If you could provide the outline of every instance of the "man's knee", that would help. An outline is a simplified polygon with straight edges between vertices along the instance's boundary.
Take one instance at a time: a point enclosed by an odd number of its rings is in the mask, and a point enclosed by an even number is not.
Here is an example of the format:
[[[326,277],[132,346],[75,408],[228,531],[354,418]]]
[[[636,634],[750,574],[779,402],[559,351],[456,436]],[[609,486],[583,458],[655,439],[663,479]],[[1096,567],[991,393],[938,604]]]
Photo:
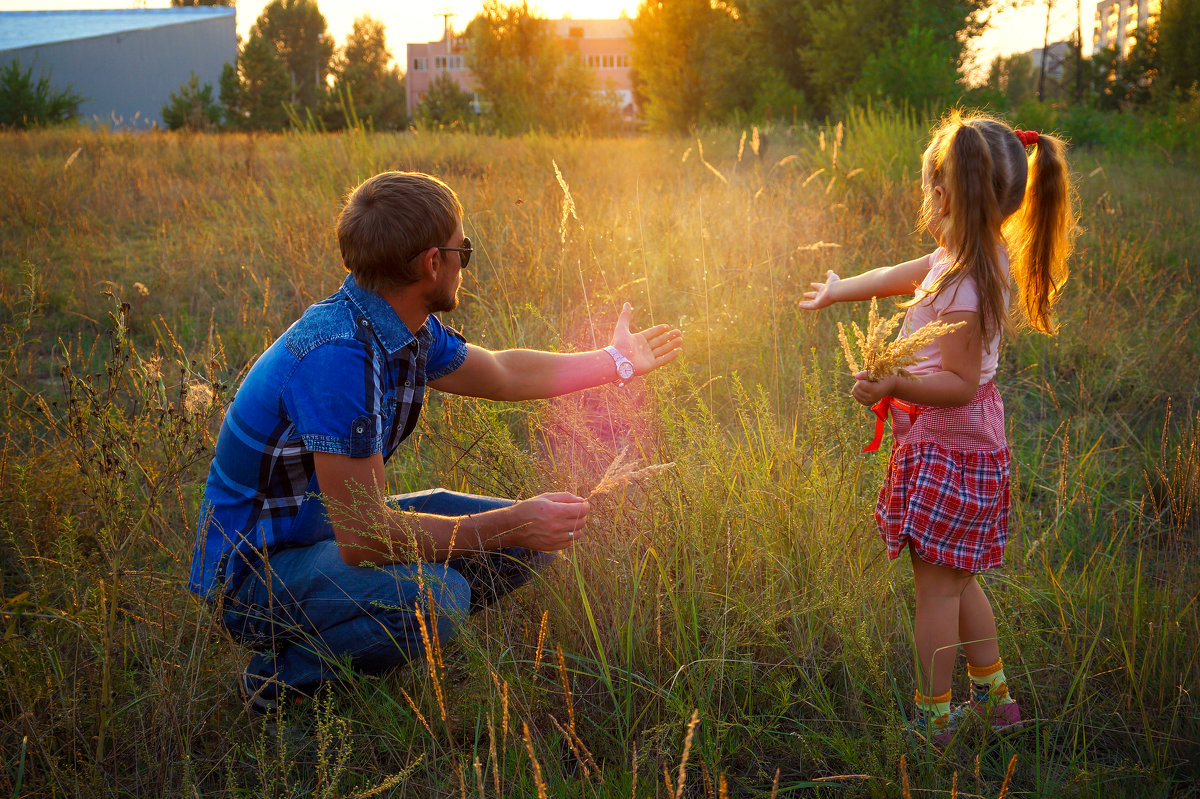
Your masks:
[[[441,488],[435,488],[424,491],[388,497],[387,502],[391,507],[403,510],[452,516],[483,512],[510,506],[514,504],[514,500],[487,496],[461,493]]]

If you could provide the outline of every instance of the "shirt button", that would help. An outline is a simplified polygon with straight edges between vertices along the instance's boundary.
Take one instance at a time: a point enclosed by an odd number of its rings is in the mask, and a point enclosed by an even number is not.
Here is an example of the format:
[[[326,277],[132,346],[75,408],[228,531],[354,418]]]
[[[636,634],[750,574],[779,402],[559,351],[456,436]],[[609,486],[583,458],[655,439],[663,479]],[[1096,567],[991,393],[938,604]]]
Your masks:
[[[355,429],[356,433],[360,434],[364,432],[364,426],[362,425],[358,425]]]
[[[365,328],[369,328],[370,324],[369,320],[364,317],[359,319],[359,325]]]
[[[412,386],[412,382],[410,380],[406,380],[405,382],[405,386],[407,387],[411,387]]]

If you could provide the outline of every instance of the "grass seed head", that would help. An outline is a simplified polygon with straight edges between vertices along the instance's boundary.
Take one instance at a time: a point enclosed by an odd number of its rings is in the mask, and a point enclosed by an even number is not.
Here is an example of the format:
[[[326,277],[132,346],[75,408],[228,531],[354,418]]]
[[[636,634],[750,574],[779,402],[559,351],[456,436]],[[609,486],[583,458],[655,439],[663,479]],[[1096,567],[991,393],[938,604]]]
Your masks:
[[[928,323],[910,335],[892,339],[892,335],[904,316],[902,311],[886,319],[879,315],[876,298],[872,298],[868,319],[867,330],[865,334],[856,323],[850,323],[862,361],[861,370],[844,329],[839,322],[839,340],[848,365],[854,373],[865,370],[872,381],[895,374],[911,380],[920,379],[906,368],[927,359],[916,354],[937,338],[961,327],[966,322],[946,323],[935,321]]]

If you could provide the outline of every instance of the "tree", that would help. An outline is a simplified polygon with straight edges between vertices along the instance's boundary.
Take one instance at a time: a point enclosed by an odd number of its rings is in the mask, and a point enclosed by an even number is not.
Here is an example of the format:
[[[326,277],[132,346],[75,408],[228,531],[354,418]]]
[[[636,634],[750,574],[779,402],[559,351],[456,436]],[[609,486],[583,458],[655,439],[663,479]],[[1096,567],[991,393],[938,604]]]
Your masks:
[[[271,44],[255,26],[251,30],[248,38],[241,48],[235,63],[225,65],[220,78],[220,97],[226,127],[237,130],[281,130],[289,124],[286,106],[290,96],[290,82],[286,67]]]
[[[1163,0],[1158,26],[1158,56],[1162,79],[1168,89],[1186,90],[1200,83],[1200,0]]]
[[[511,134],[531,130],[561,131],[588,126],[597,113],[598,102],[592,95],[594,84],[591,74],[575,54],[568,54],[563,44],[554,34],[547,20],[531,14],[527,2],[505,6],[500,0],[484,0],[482,11],[468,24],[465,36],[469,41],[469,64],[491,121],[500,133]]]
[[[256,30],[270,44],[285,66],[290,82],[290,102],[296,109],[318,111],[325,97],[326,85],[335,52],[334,42],[328,33],[326,21],[314,0],[273,0],[264,9],[253,26],[252,33]]]
[[[417,111],[418,116],[425,124],[435,126],[451,126],[457,124],[462,125],[475,118],[472,94],[461,88],[449,73],[442,73],[433,79]]]
[[[398,67],[390,64],[392,56],[387,47],[384,23],[364,15],[355,20],[344,49],[336,60],[334,71],[335,77],[332,94],[335,99],[332,116],[327,110],[325,121],[335,127],[350,115],[376,129],[383,130],[402,129],[408,125],[404,79]]]
[[[32,65],[28,70],[21,70],[19,60],[14,60],[5,67],[0,68],[0,128],[23,129],[42,125],[66,123],[77,118],[79,105],[87,99],[75,93],[70,85],[57,90],[52,84],[50,75],[44,74],[34,81]]]
[[[733,105],[753,102],[754,91],[739,84],[738,76],[753,78],[754,70],[749,69],[740,17],[733,6],[708,0],[643,0],[632,24],[631,46],[633,67],[637,70],[646,100],[646,114],[651,127],[661,130],[687,131],[702,123],[724,120]]]
[[[219,124],[221,117],[221,107],[213,100],[213,85],[206,83],[201,86],[198,76],[192,73],[190,79],[182,84],[178,92],[172,92],[168,102],[162,106],[162,116],[165,124],[169,130],[185,129],[207,131],[215,129]]]
[[[1032,97],[1037,89],[1034,77],[1032,56],[1028,53],[1021,53],[1006,57],[996,56],[990,66],[986,86],[994,90],[1007,99],[1010,107],[1016,107]]]
[[[995,4],[989,0],[741,0],[770,69],[785,76],[791,86],[805,95],[816,115],[832,114],[840,103],[869,96],[918,104],[941,101],[959,93],[958,74],[965,62],[967,43],[984,30],[983,12]]]
[[[963,91],[958,55],[961,49],[954,38],[939,37],[933,30],[916,23],[899,36],[884,40],[879,49],[870,53],[863,61],[861,72],[848,94],[849,99],[861,102],[872,98],[921,109],[939,107]]]

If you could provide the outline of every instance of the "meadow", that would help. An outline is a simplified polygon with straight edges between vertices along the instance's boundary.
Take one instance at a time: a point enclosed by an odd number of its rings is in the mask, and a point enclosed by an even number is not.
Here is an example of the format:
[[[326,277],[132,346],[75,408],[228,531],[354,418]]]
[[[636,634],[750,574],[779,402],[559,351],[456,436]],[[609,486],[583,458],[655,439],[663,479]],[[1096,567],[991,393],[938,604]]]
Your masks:
[[[1032,725],[1008,736],[969,728],[943,753],[905,732],[913,688],[911,567],[888,562],[871,517],[886,454],[863,454],[872,418],[851,400],[835,323],[865,320],[866,303],[806,313],[795,306],[812,279],[907,260],[933,247],[915,227],[926,122],[867,110],[820,128],[718,131],[689,138],[486,138],[465,134],[132,135],[72,129],[0,134],[0,397],[0,795],[18,797],[672,797],[765,796],[1159,797],[1196,795],[1200,771],[1200,564],[1200,283],[1200,163],[1164,152],[1072,152],[1082,231],[1055,338],[1025,332],[1006,341],[999,374],[1014,455],[1013,532],[1003,569],[983,579],[996,608],[1007,674]],[[457,311],[443,318],[481,346],[583,349],[606,344],[622,300],[635,304],[635,325],[670,321],[685,332],[684,358],[646,379],[545,402],[507,405],[433,394],[417,431],[388,466],[391,492],[437,487],[516,497],[565,488],[587,496],[618,458],[674,468],[594,497],[588,537],[528,588],[479,615],[455,642],[429,641],[430,656],[378,679],[359,678],[273,720],[249,715],[233,685],[247,657],[185,588],[197,511],[221,411],[253,359],[311,303],[333,293],[344,276],[331,227],[347,189],[382,169],[426,170],[458,190],[475,250]]]

